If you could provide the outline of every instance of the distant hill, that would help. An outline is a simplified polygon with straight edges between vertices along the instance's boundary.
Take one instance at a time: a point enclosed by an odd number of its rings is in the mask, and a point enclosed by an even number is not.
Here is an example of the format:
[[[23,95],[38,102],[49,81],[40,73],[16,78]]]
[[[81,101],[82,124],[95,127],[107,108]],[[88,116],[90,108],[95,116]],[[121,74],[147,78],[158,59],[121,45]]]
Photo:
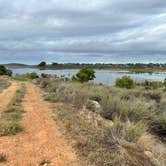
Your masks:
[[[19,68],[32,67],[30,65],[18,63],[10,63],[6,64],[2,64],[5,66],[9,68]]]

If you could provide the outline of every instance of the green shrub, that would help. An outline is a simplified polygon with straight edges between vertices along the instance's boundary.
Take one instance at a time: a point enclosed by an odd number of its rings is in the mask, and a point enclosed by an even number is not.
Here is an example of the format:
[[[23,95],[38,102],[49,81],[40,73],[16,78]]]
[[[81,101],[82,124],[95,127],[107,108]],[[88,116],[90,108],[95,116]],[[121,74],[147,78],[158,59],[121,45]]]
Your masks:
[[[127,141],[132,142],[136,142],[141,136],[142,135],[147,131],[147,129],[146,125],[142,122],[139,122],[135,124],[133,123],[131,123],[126,130],[126,135],[125,137]]]
[[[0,66],[0,75],[6,75],[11,76],[12,75],[12,71],[6,68],[5,66],[1,65]]]
[[[164,114],[158,115],[156,116],[152,122],[150,126],[150,130],[154,133],[158,135],[166,141],[165,137],[166,139],[166,112],[162,113]]]
[[[37,66],[40,67],[45,67],[46,66],[46,62],[44,61],[43,61]]]
[[[115,84],[117,87],[130,89],[131,88],[133,88],[134,84],[134,82],[131,78],[130,76],[124,76],[121,78],[119,78],[116,80],[116,84]]]
[[[4,126],[2,125],[0,129],[0,136],[17,135],[16,134],[18,133],[22,131],[23,131],[23,127],[19,124],[14,122],[10,122],[12,123],[4,124]]]
[[[38,73],[33,72],[32,73],[28,73],[27,76],[28,78],[33,79],[39,78],[40,77],[36,74]]]
[[[44,100],[49,101],[54,103],[59,101],[58,97],[57,96],[52,94],[53,95],[50,95],[44,96]]]
[[[16,76],[12,78],[16,79],[14,80],[23,81],[29,81],[40,77],[36,74],[38,73],[32,72],[32,73],[20,74],[16,74]]]
[[[159,91],[147,91],[143,93],[143,97],[144,95],[147,99],[151,99],[154,100],[158,103],[161,101],[162,97],[162,93]]]
[[[50,74],[42,73],[41,76],[43,78],[50,78],[52,76]]]
[[[162,87],[163,86],[162,82],[158,81],[152,81],[144,80],[146,81],[141,84],[146,88],[144,89],[157,89]]]
[[[76,75],[77,76],[73,76],[72,80],[76,81],[74,80],[78,81],[83,82],[81,83],[86,82],[87,82],[91,80],[94,80],[95,78],[95,71],[92,69],[85,67],[81,69]]]

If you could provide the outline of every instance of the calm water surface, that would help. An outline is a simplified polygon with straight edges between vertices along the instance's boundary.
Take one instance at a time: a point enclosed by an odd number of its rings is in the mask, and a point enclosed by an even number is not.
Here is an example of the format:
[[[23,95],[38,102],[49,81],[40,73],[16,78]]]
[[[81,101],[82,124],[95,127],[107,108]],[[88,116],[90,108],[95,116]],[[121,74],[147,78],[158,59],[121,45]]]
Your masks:
[[[114,84],[116,79],[125,75],[131,76],[135,81],[142,81],[146,80],[157,81],[163,81],[166,77],[166,73],[162,72],[158,73],[151,73],[153,74],[147,73],[140,73],[140,74],[128,72],[126,71],[121,71],[103,70],[95,70],[96,78],[93,82],[106,84],[108,85],[112,85]],[[79,70],[74,69],[52,70],[43,70],[27,68],[22,68],[20,69],[11,69],[13,70],[13,74],[20,73],[18,74],[23,74],[29,72],[35,72],[39,74],[44,73],[53,74],[55,75],[68,77],[70,78],[78,72]]]

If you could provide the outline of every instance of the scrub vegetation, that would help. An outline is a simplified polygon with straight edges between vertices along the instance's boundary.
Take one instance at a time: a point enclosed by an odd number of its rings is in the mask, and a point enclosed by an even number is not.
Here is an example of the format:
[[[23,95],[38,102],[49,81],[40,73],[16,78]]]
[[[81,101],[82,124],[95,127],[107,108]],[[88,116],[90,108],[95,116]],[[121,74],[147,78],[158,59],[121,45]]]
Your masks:
[[[164,82],[150,82],[148,81],[140,83],[135,83],[130,77],[124,77],[117,80],[116,86],[112,87],[100,84],[88,83],[81,83],[53,76],[49,76],[36,79],[36,84],[46,91],[52,97],[44,97],[47,98],[51,98],[50,101],[55,102],[51,99],[55,97],[60,102],[64,104],[57,104],[54,114],[54,119],[60,124],[62,131],[66,130],[65,134],[76,141],[74,145],[78,152],[81,159],[87,162],[86,165],[102,166],[116,166],[127,165],[131,166],[158,165],[166,165],[166,159],[165,143],[166,139],[166,95]]]
[[[12,75],[12,71],[6,68],[5,66],[1,65],[0,66],[0,73],[1,77],[3,75],[11,76]]]
[[[21,81],[30,81],[39,77],[37,74],[38,73],[33,72],[32,73],[20,74],[16,74],[13,78],[14,80]]]
[[[146,165],[153,166],[159,166],[166,165],[166,108],[166,83],[166,79],[162,82],[154,81],[134,82],[131,78],[127,76],[117,79],[115,86],[108,86],[101,84],[96,84],[88,81],[92,79],[87,79],[83,81],[76,79],[59,78],[59,77],[47,74],[42,74],[39,76],[35,73],[27,73],[29,74],[19,75],[20,80],[31,80],[42,89],[45,91],[44,100],[56,103],[53,117],[56,122],[60,126],[61,132],[73,142],[73,145],[79,154],[80,160],[84,161],[84,165],[91,166],[122,166],[126,165],[131,166],[142,166]],[[22,109],[17,109],[18,111],[13,111],[17,105],[14,98],[2,114],[1,119],[2,122],[7,119],[7,125],[0,131],[2,135],[10,135],[22,131],[22,128],[18,122],[21,116]],[[9,123],[9,122],[12,122],[12,128]],[[82,70],[75,75],[82,72]]]

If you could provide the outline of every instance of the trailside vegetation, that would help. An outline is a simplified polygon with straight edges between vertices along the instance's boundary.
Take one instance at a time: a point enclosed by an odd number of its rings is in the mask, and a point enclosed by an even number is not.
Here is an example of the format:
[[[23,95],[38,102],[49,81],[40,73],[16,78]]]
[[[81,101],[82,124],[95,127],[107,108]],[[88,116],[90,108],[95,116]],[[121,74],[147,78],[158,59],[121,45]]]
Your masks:
[[[67,136],[75,140],[75,146],[81,159],[87,163],[84,165],[92,165],[99,166],[103,165],[112,166],[121,166],[125,165],[132,166],[142,166],[147,165],[151,166],[158,165],[166,165],[166,151],[164,142],[166,137],[166,113],[165,109],[166,105],[166,93],[163,87],[163,85],[156,88],[153,88],[153,84],[135,83],[131,88],[130,82],[133,82],[127,77],[127,82],[130,86],[126,85],[126,78],[121,78],[125,83],[125,87],[117,86],[112,87],[104,85],[85,82],[84,84],[77,81],[67,80],[53,76],[45,78],[40,78],[36,80],[36,84],[38,85],[48,93],[48,96],[44,96],[45,100],[53,102],[61,102],[61,104],[57,104],[54,113],[54,118],[60,125],[63,131],[66,131]],[[147,88],[147,86],[152,87],[152,88]]]
[[[7,106],[7,108],[5,108],[1,114],[0,119],[0,136],[2,136],[15,135],[23,130],[23,128],[20,123],[20,120],[24,111],[22,108],[21,103],[24,97],[25,93],[25,88],[23,84],[21,88],[22,89],[18,89],[15,94],[14,96]]]

